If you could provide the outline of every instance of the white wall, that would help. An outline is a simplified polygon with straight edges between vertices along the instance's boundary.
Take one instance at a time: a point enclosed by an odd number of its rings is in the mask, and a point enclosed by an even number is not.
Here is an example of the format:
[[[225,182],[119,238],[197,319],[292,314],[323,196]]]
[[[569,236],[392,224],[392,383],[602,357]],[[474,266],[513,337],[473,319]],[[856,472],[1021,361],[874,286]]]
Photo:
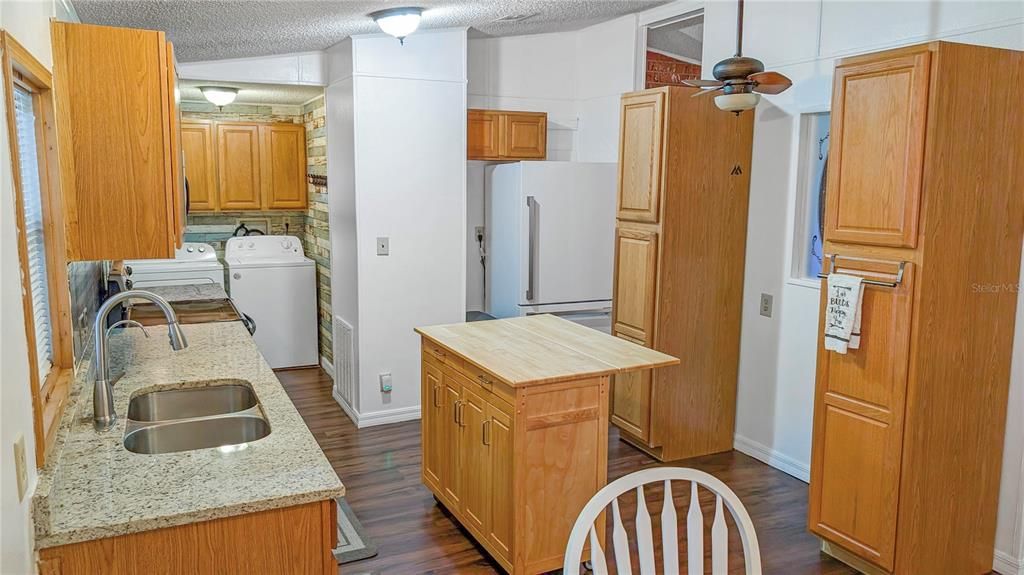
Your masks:
[[[35,571],[29,503],[37,481],[27,342],[21,292],[20,266],[18,257],[12,168],[6,114],[0,114],[0,364],[3,370],[3,384],[0,388],[0,471],[0,515],[4,524],[0,532],[0,572],[14,574],[31,573]],[[0,2],[0,27],[8,32],[48,69],[52,67],[49,21],[53,16],[63,20],[75,20],[73,13],[67,6],[51,1],[31,2]],[[13,454],[13,445],[19,436],[24,437],[28,470],[28,490],[23,500],[18,500],[16,476]]]
[[[177,72],[181,78],[201,80],[285,84],[323,85],[327,83],[326,59],[328,55],[324,52],[305,52],[299,53],[257,57],[181,63],[177,65]]]
[[[468,41],[468,107],[544,112],[548,114],[547,159],[555,161],[618,162],[619,98],[622,93],[632,90],[635,53],[636,16],[629,15],[577,31],[521,36],[475,39]],[[467,309],[483,310],[483,275],[473,234],[474,228],[484,224],[484,191],[483,169],[487,162],[469,162],[467,194],[467,237],[470,242],[467,257]]]
[[[358,352],[357,393],[350,410],[361,426],[418,418],[420,401],[419,340],[413,327],[464,321],[466,297],[466,162],[465,157],[466,69],[466,30],[423,31],[406,39],[404,46],[386,35],[358,36],[328,51],[329,86],[327,91],[329,195],[334,262],[344,259],[345,271],[333,264],[332,305],[337,315],[356,327]],[[390,256],[376,256],[376,237],[390,237]],[[381,393],[378,376],[387,371],[393,375],[393,392]]]
[[[832,73],[835,57],[921,42],[932,38],[1018,49],[1024,48],[1024,4],[1013,2],[850,2],[827,0],[819,2],[748,1],[745,26],[745,53],[761,58],[768,68],[780,71],[794,80],[794,87],[781,95],[765,98],[756,112],[741,343],[736,447],[806,480],[809,470],[819,289],[789,279],[794,221],[799,113],[829,108]],[[1019,307],[1011,390],[1010,420],[1007,429],[997,541],[997,565],[1003,573],[1017,572],[1021,548],[1021,464],[1024,399],[1024,311]],[[735,38],[735,4],[711,2],[706,5],[704,70],[707,78],[714,62],[733,54]],[[770,319],[759,316],[758,301],[761,292],[775,295],[775,316]]]

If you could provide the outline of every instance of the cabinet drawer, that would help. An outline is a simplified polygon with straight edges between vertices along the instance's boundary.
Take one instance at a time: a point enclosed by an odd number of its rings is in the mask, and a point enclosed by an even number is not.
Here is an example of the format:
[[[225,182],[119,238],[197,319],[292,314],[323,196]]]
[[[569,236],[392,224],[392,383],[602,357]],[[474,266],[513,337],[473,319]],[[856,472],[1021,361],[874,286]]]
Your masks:
[[[825,236],[830,241],[901,247],[916,247],[921,197],[929,91],[930,53],[925,50],[917,53],[837,67],[834,78],[831,130],[831,141]]]
[[[909,360],[913,296],[913,267],[908,263],[901,282],[897,287],[864,286],[860,347],[841,354],[825,351],[823,334],[828,291],[822,293],[811,477],[809,525],[812,531],[842,546],[855,554],[888,570],[893,569],[903,433],[903,424]],[[870,277],[896,268],[896,262],[841,259],[838,272]]]
[[[461,370],[466,378],[478,384],[490,394],[495,396],[511,405],[514,404],[514,390],[504,382],[492,374],[483,370],[475,365],[467,361],[463,363]]]
[[[619,163],[618,202],[617,217],[623,221],[658,222],[663,178],[662,164],[665,116],[666,91],[657,91],[623,96],[622,103],[620,132],[621,139]]]
[[[617,333],[626,335],[649,347],[653,341],[653,325],[657,279],[657,261],[658,243],[657,232],[620,227],[616,231],[615,270],[613,292],[613,329]]]

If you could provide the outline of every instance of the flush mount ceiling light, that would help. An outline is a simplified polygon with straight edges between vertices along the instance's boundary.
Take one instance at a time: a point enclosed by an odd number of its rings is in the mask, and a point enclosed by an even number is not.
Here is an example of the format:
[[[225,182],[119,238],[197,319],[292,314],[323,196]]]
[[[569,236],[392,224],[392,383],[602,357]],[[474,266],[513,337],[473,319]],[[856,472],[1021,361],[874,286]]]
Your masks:
[[[230,104],[236,99],[238,92],[237,88],[217,86],[199,86],[198,88],[206,99],[211,103],[221,108],[226,105]]]
[[[404,44],[404,38],[413,33],[419,26],[423,10],[422,8],[414,7],[397,7],[374,12],[369,15],[377,24],[383,32],[392,36],[400,40],[400,43]]]

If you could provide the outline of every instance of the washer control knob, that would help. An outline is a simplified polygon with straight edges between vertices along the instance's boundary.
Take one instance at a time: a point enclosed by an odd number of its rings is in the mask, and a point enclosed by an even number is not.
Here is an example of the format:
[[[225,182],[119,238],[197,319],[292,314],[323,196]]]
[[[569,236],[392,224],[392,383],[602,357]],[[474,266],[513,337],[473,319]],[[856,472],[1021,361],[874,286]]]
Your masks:
[[[236,273],[233,274],[233,279],[237,279],[235,280],[241,279],[241,274],[236,272]]]
[[[199,247],[198,250],[199,253],[204,253],[206,250],[206,248],[204,247]]]
[[[190,253],[194,252],[194,248],[192,246],[188,246],[186,249],[186,252]]]
[[[252,249],[255,247],[255,243],[250,241],[248,244],[248,246],[251,250]]]

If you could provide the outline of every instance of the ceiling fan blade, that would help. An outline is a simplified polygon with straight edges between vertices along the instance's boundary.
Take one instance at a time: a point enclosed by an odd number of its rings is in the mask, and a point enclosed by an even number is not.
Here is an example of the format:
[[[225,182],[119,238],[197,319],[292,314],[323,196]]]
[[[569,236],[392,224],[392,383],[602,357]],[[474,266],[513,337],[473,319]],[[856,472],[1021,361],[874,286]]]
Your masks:
[[[697,97],[706,95],[714,93],[723,90],[725,86],[723,85],[718,87],[710,89],[705,89],[697,92],[691,95],[691,97]]]
[[[719,87],[723,85],[723,82],[716,80],[690,79],[688,80],[683,80],[682,83],[688,86],[695,87]]]
[[[752,91],[765,94],[777,94],[783,92],[792,85],[792,81],[788,77],[776,72],[769,71],[752,74],[747,79],[755,84]]]

